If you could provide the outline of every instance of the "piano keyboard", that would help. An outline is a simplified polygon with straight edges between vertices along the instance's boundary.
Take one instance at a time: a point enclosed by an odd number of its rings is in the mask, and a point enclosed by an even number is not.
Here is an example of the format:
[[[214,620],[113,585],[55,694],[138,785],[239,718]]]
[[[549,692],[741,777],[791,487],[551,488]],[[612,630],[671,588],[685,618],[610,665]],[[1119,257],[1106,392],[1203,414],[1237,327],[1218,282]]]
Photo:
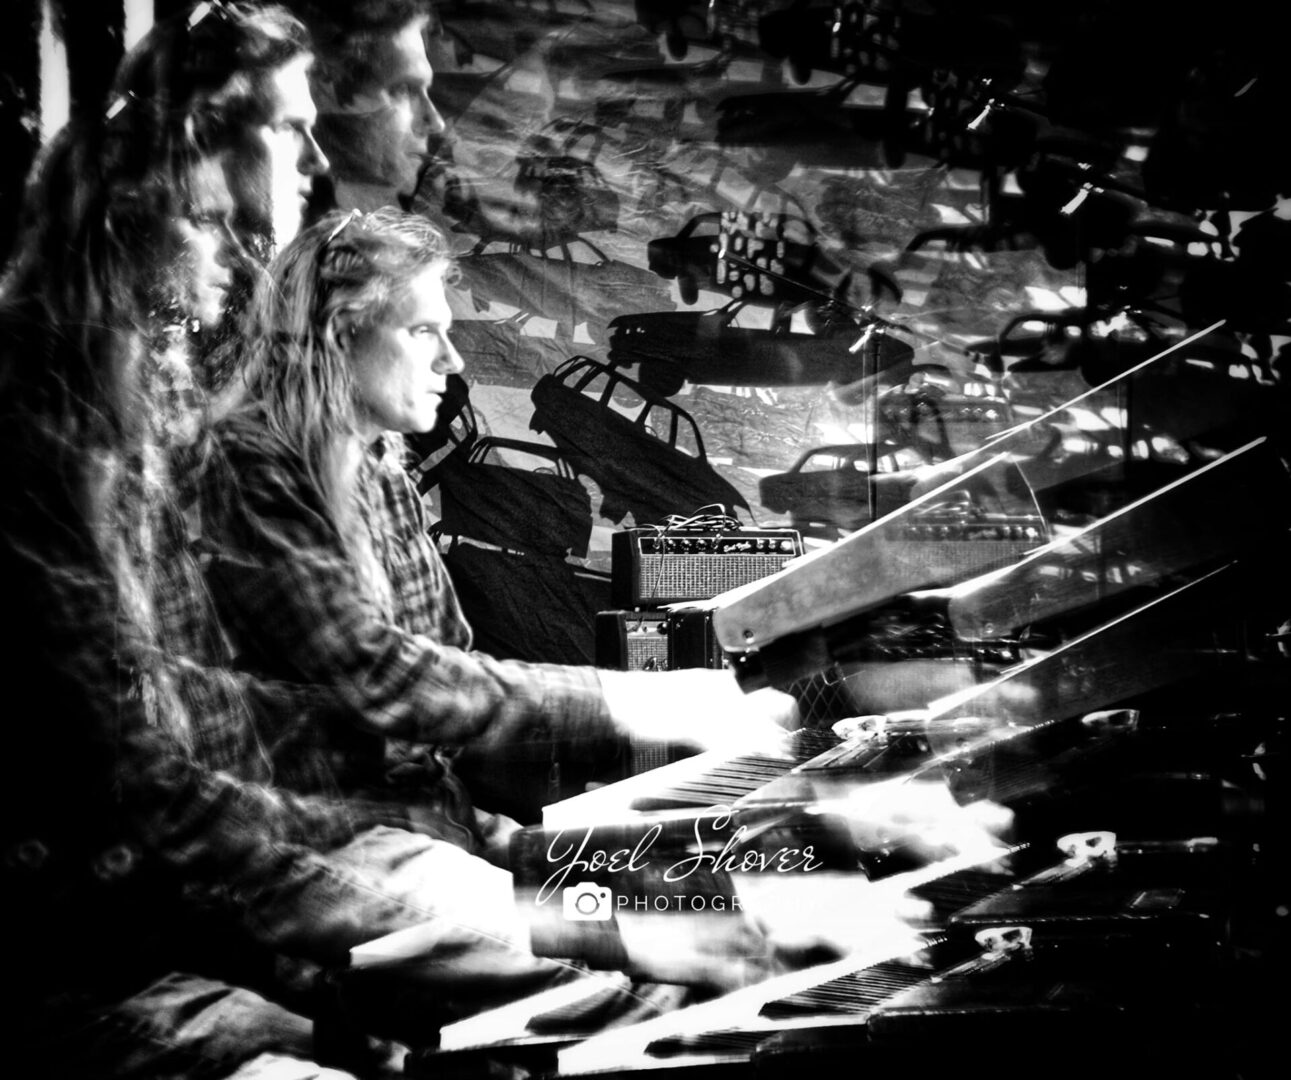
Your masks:
[[[889,942],[886,946],[874,946],[868,955],[859,955],[785,974],[702,1003],[627,1028],[604,1032],[560,1050],[557,1055],[558,1075],[569,1076],[623,1068],[625,1064],[649,1060],[651,1045],[669,1046],[670,1042],[690,1034],[752,1028],[758,1021],[764,1007],[778,999],[800,993],[871,966],[916,952],[924,943],[912,936],[902,940]]]
[[[559,1075],[685,1067],[746,1061],[755,1048],[777,1033],[851,1027],[858,1034],[872,1015],[915,990],[982,960],[972,936],[983,929],[1030,922],[1017,900],[1034,891],[1037,902],[1029,908],[1055,916],[1036,922],[1036,954],[1079,980],[1101,977],[1125,959],[1156,960],[1173,951],[1185,971],[1209,950],[1181,947],[1197,934],[1171,935],[1171,928],[1193,921],[1194,912],[1217,916],[1220,911],[1180,901],[1144,906],[1139,898],[1170,892],[1145,889],[1143,884],[1173,877],[1179,856],[1210,862],[1215,845],[1204,840],[1168,845],[1126,844],[1129,879],[1116,888],[1117,868],[1071,861],[1003,870],[967,855],[904,876],[900,886],[934,906],[926,929],[841,960],[774,977],[756,985],[634,1025],[592,1035],[556,1030],[546,1020],[578,1000],[578,991],[567,986],[444,1029],[442,1047],[449,1050],[489,1036],[497,1047],[504,1031],[512,1041],[546,1035]],[[1156,954],[1088,948],[1088,934],[1070,935],[1057,923],[1062,910],[1077,928],[1092,916],[1106,929],[1127,913],[1160,922]],[[1009,853],[1016,858],[1040,855],[1035,848],[1018,847]],[[1102,881],[1110,884],[1089,903],[1087,893]],[[1069,895],[1060,903],[1055,888]]]
[[[547,806],[543,812],[543,826],[556,829],[622,819],[664,810],[702,808],[729,804],[755,791],[838,743],[832,732],[803,729],[787,736],[782,747],[738,755],[725,751],[704,752]]]
[[[927,903],[930,909],[927,918],[921,921],[930,930],[944,927],[954,914],[1009,887],[1023,871],[1019,864],[1031,851],[1021,845],[1013,849],[1010,861],[1010,869],[973,867],[941,877],[910,890],[912,896]]]
[[[925,977],[931,970],[903,960],[942,940],[912,929],[839,960],[787,973],[708,1001],[678,1009],[636,1024],[603,1031],[584,1039],[584,1032],[568,1028],[562,1033],[552,1017],[578,1014],[589,1000],[624,987],[621,976],[589,973],[587,979],[557,987],[442,1028],[438,1053],[539,1043],[558,1047],[559,1071],[598,1071],[594,1062],[656,1059],[686,1053],[686,1037],[743,1028],[769,1031],[808,1022],[812,1024],[853,1023],[875,1002],[901,990],[920,971]],[[1001,875],[982,872],[982,864],[1001,855],[1000,849],[963,855],[886,880],[880,886],[896,896],[908,890],[916,894],[942,880],[958,882],[949,890],[962,895],[967,889],[975,895],[1000,888]],[[865,979],[863,972],[886,963]],[[564,1059],[565,1050],[575,1054],[572,1062]],[[821,1008],[812,1012],[812,1001],[819,1001]]]
[[[513,1043],[563,1043],[582,1035],[579,1024],[588,1022],[587,1017],[595,1018],[618,1000],[637,999],[636,1009],[642,1016],[675,1008],[689,993],[683,988],[650,985],[646,997],[637,993],[633,983],[621,973],[584,971],[583,977],[447,1025],[440,1031],[439,1050],[443,1052],[462,1051]]]
[[[927,979],[931,973],[927,964],[913,965],[909,962],[885,961],[863,971],[854,972],[769,1003],[762,1008],[761,1015],[773,1019],[807,1016],[840,1015],[856,1018],[864,1015],[877,1004]]]
[[[837,742],[836,736],[805,730],[794,735],[784,753],[745,754],[714,763],[697,776],[667,784],[652,793],[642,793],[633,799],[630,808],[635,811],[646,812],[728,805],[762,788],[794,768],[814,758]]]
[[[653,1042],[691,1033],[748,1027],[757,1022],[764,1008],[777,1000],[808,991],[875,965],[914,955],[927,946],[927,937],[913,930],[894,931],[882,941],[876,941],[840,959],[780,975],[696,1005],[626,1028],[619,1028],[596,1035],[558,1052],[558,1072],[563,1076],[620,1067],[622,1062],[645,1060]],[[873,884],[874,891],[885,890],[894,899],[943,877],[998,860],[1005,852],[992,846],[986,850],[957,855],[917,870],[895,875]]]
[[[882,962],[769,1001],[759,1009],[756,1017],[741,1028],[690,1032],[656,1038],[646,1046],[647,1059],[667,1059],[682,1055],[715,1055],[747,1059],[765,1039],[778,1032],[839,1025],[859,1026],[874,1008],[929,979],[944,964],[927,961],[894,960]]]

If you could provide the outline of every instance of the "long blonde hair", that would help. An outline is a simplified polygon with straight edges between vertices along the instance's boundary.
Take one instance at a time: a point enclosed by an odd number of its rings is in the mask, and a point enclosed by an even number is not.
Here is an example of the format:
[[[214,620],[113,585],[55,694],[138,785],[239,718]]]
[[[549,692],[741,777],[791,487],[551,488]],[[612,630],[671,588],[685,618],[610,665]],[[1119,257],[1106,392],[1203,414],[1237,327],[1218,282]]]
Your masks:
[[[275,259],[252,300],[247,329],[250,353],[246,371],[247,407],[262,419],[271,437],[300,460],[360,574],[376,584],[377,600],[388,599],[360,518],[365,494],[357,485],[358,468],[364,452],[349,361],[341,337],[379,323],[421,273],[440,267],[449,279],[455,269],[447,238],[427,219],[390,207],[366,213],[334,211],[300,233]],[[386,442],[387,466],[401,465],[402,439],[391,435]]]

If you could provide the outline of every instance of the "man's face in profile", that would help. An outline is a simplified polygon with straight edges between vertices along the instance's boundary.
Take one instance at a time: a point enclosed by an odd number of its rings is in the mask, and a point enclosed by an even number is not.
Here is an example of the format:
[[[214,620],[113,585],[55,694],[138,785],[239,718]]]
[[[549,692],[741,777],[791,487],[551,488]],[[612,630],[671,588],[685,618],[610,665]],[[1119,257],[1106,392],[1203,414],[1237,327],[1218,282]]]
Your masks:
[[[433,74],[426,52],[424,37],[427,20],[419,19],[375,43],[374,68],[380,79],[362,88],[343,103],[329,102],[319,119],[319,135],[331,159],[335,176],[342,181],[379,184],[400,195],[412,195],[428,155],[427,138],[444,130],[444,123],[429,97]]]
[[[208,158],[196,162],[190,171],[190,201],[184,213],[177,215],[171,223],[177,245],[176,262],[174,278],[183,293],[178,298],[185,316],[208,328],[216,324],[223,314],[227,296],[232,284],[232,273],[230,268],[231,218],[235,209],[224,173],[216,160]]]
[[[226,155],[225,168],[239,223],[270,237],[279,249],[292,239],[300,229],[313,177],[326,171],[329,163],[313,137],[313,126],[317,115],[307,78],[312,57],[303,54],[264,75],[260,83],[260,116],[243,129]]]

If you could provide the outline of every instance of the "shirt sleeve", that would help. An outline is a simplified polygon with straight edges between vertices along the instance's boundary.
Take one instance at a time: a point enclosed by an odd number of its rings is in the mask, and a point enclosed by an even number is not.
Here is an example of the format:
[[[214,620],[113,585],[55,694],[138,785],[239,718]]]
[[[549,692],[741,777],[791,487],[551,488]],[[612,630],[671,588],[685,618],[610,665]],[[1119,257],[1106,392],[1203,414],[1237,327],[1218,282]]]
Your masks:
[[[203,517],[215,549],[209,564],[211,587],[222,616],[245,660],[265,675],[331,685],[361,725],[384,734],[433,744],[495,744],[560,738],[604,738],[613,731],[594,668],[502,660],[402,628],[386,615],[355,567],[317,494],[290,456],[261,439],[241,435],[224,438],[225,461],[204,487]],[[445,614],[431,620],[445,626]]]

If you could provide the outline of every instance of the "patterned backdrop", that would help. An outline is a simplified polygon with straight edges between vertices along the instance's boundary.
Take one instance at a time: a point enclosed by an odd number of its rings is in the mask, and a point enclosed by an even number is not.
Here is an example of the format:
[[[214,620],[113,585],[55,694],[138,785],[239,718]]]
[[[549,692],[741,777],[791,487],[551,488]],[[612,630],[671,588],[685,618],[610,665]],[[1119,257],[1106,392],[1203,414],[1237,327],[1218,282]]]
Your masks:
[[[610,531],[719,511],[746,525],[797,527],[809,546],[834,540],[903,502],[920,469],[973,449],[1008,426],[1044,416],[1079,394],[1221,319],[1224,324],[1153,369],[1152,408],[1128,381],[1041,420],[1024,473],[1034,489],[1073,458],[1114,475],[1114,484],[1037,498],[1051,520],[1080,525],[1143,486],[1116,484],[1137,470],[1154,484],[1250,437],[1282,398],[1278,369],[1288,327],[1286,170],[1269,151],[1286,87],[1262,7],[1237,5],[1205,27],[1167,16],[1169,5],[906,2],[501,3],[445,1],[431,42],[435,99],[450,128],[414,202],[452,231],[462,256],[454,338],[467,363],[461,412],[418,448],[431,507],[455,484],[458,503],[488,497],[488,467],[576,477],[590,499],[566,503],[577,539],[561,556],[525,540],[444,527],[451,566],[465,585],[530,573],[549,594],[554,564],[570,605],[522,597],[505,617],[482,600],[473,615],[488,646],[524,655],[590,648],[590,611],[606,605]],[[505,498],[549,522],[552,484],[522,481]],[[565,607],[577,646],[550,642],[541,630]],[[517,618],[534,629],[500,639],[492,628]],[[558,456],[526,454],[524,443],[559,449]],[[486,435],[511,444],[474,447]]]

